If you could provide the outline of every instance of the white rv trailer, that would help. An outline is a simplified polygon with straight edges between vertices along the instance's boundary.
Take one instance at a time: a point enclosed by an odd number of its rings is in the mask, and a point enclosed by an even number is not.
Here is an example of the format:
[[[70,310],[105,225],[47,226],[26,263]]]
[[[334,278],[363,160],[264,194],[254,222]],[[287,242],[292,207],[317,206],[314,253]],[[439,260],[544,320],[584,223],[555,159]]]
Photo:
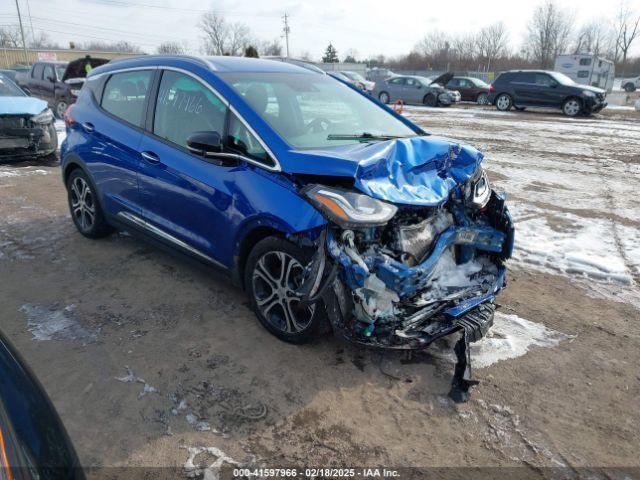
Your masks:
[[[611,61],[593,54],[564,54],[556,57],[554,70],[568,76],[577,83],[589,85],[604,89],[611,93],[613,86],[615,71],[614,63]]]

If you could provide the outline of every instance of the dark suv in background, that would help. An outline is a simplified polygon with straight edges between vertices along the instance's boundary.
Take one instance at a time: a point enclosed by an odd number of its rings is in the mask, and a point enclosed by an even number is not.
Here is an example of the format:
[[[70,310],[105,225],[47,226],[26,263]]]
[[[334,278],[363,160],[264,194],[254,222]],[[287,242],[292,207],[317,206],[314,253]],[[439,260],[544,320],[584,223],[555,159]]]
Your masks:
[[[514,107],[521,110],[527,107],[537,107],[558,108],[562,110],[565,115],[573,117],[582,114],[589,114],[598,112],[606,106],[606,91],[592,86],[578,84],[565,75],[557,72],[547,71],[521,70],[523,71],[508,71],[499,75],[491,85],[488,100],[490,104],[494,104],[500,111],[506,111]]]

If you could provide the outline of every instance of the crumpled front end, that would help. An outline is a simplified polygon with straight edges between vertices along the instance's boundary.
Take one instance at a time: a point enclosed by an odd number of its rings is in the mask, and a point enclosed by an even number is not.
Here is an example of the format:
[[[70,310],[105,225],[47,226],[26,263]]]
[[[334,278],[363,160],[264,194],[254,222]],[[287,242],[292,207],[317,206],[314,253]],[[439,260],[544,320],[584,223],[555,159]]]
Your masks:
[[[34,123],[32,115],[0,115],[0,158],[3,160],[34,156],[46,156],[56,151],[58,144],[56,132],[52,117],[48,123]]]
[[[355,188],[367,195],[337,188],[309,185],[301,191],[330,221],[316,240],[316,253],[309,270],[303,296],[318,298],[322,292],[329,318],[335,329],[349,340],[365,346],[404,350],[422,349],[437,339],[459,331],[464,333],[455,350],[458,358],[452,398],[463,401],[471,384],[468,343],[481,339],[492,325],[496,295],[505,285],[505,261],[511,256],[514,242],[514,227],[503,196],[492,190],[481,166],[482,156],[477,150],[442,141],[429,139],[409,139],[378,147],[384,155],[360,163],[354,182]]]

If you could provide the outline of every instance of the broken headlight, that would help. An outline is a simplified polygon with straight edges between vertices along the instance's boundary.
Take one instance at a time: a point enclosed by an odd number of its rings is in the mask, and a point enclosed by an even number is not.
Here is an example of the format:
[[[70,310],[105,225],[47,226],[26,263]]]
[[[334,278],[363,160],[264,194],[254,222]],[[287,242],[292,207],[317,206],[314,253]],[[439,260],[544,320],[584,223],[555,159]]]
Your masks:
[[[31,121],[37,124],[47,124],[51,123],[54,119],[54,116],[51,110],[52,109],[47,108],[40,113],[31,117]]]
[[[465,199],[467,204],[477,208],[481,208],[485,207],[489,200],[491,195],[491,188],[486,173],[481,166],[467,183],[465,189]]]
[[[353,228],[384,225],[394,216],[398,208],[391,204],[378,200],[366,195],[347,190],[319,185],[309,185],[300,192],[327,218],[343,228]]]

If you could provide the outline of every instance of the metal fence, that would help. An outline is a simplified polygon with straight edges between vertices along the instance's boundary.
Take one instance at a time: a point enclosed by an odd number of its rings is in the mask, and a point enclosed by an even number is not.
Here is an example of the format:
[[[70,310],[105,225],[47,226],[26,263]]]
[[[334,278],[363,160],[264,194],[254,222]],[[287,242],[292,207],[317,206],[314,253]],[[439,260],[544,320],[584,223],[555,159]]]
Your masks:
[[[111,52],[93,51],[73,49],[27,49],[26,54],[23,48],[3,48],[0,49],[0,68],[8,68],[19,65],[30,65],[39,60],[46,60],[69,61],[89,55],[93,57],[105,58],[110,60],[135,56],[140,54],[132,54],[116,52]]]

